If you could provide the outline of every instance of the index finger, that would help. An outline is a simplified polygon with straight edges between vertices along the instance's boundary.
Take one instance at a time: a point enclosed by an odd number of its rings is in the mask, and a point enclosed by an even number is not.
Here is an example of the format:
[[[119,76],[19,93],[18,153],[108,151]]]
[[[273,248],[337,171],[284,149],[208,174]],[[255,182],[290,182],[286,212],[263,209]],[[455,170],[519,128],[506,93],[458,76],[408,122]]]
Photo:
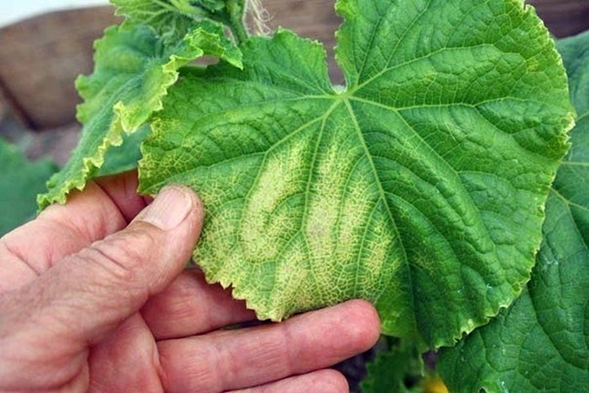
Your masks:
[[[94,242],[120,230],[127,226],[134,216],[146,206],[146,199],[138,195],[136,191],[138,182],[136,170],[121,174],[97,179],[88,183],[83,191],[73,191],[64,205],[51,205],[34,220],[14,230],[0,239],[0,276],[5,277],[0,283],[0,294],[16,289],[34,279],[66,256],[76,253]]]

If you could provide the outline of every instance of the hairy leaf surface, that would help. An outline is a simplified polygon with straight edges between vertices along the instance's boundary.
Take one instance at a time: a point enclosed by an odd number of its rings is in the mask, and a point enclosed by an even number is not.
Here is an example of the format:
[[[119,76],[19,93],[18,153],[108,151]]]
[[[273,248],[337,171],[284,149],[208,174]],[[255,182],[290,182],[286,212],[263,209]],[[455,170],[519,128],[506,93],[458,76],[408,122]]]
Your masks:
[[[579,36],[560,41],[559,46],[569,76],[571,96],[579,117],[571,136],[572,148],[560,167],[546,206],[546,220],[543,227],[544,239],[527,291],[510,307],[488,325],[474,332],[454,348],[443,351],[439,363],[439,368],[452,392],[478,392],[481,388],[488,392],[527,392],[534,391],[557,392],[585,392],[589,384],[589,151],[589,32]]]
[[[334,88],[327,77],[324,47],[281,30],[271,38],[252,38],[242,46],[244,71],[222,65],[202,70],[186,70],[165,101],[164,109],[151,124],[153,132],[143,145],[144,159],[140,162],[141,190],[153,194],[167,182],[187,183],[202,195],[207,211],[204,233],[194,255],[210,281],[233,287],[234,296],[245,299],[261,318],[279,320],[295,313],[358,297],[373,301],[381,314],[383,332],[432,347],[453,343],[461,334],[484,323],[519,294],[527,281],[540,243],[544,204],[559,161],[567,150],[566,133],[572,122],[565,72],[550,37],[532,9],[512,0],[446,1],[340,0],[335,7],[345,20],[337,35],[336,57],[348,83],[345,89]]]
[[[147,121],[153,112],[162,108],[161,100],[168,88],[176,82],[178,76],[177,69],[188,62],[205,54],[211,54],[225,59],[235,65],[240,66],[240,53],[223,35],[223,27],[210,22],[203,23],[175,42],[158,35],[154,29],[145,25],[138,25],[128,28],[119,26],[106,29],[104,37],[95,43],[95,69],[93,75],[79,77],[75,85],[85,102],[78,107],[78,119],[84,125],[80,142],[66,166],[48,182],[48,193],[39,196],[38,201],[41,208],[55,202],[64,203],[69,192],[74,189],[83,189],[87,180],[95,175],[104,162],[104,156],[111,147],[122,145],[125,134],[129,135],[137,131],[141,125]],[[124,168],[135,165],[138,155],[119,155],[118,159]]]

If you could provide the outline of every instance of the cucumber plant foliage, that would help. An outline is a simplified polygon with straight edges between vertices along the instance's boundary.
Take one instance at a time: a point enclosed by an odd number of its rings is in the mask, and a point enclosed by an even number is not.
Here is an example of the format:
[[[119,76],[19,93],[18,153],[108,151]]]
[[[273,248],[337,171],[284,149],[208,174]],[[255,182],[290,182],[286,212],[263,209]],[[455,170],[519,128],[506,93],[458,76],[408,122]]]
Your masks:
[[[45,190],[45,181],[58,170],[58,166],[46,158],[35,162],[30,162],[16,145],[11,144],[0,137],[0,180],[0,236],[1,236],[18,226],[34,217],[36,212],[35,195]]]
[[[543,226],[544,237],[530,281],[524,294],[518,298],[510,308],[501,312],[497,318],[459,342],[455,347],[442,350],[438,363],[438,369],[452,392],[504,391],[521,392],[541,391],[558,392],[584,392],[589,384],[589,315],[587,308],[589,293],[589,32],[577,36],[559,41],[558,46],[568,73],[572,100],[578,113],[577,124],[571,133],[572,146],[559,169],[546,205],[546,219]]]
[[[131,151],[141,144],[140,191],[152,195],[168,183],[183,183],[198,191],[206,208],[205,230],[193,254],[209,281],[232,287],[235,298],[245,299],[261,319],[281,320],[295,313],[329,305],[351,298],[366,298],[375,304],[381,316],[383,333],[411,341],[421,349],[451,345],[466,332],[484,324],[520,295],[529,279],[542,238],[545,203],[559,164],[569,147],[567,133],[573,126],[574,112],[569,99],[566,74],[552,39],[533,9],[516,0],[337,0],[335,7],[343,22],[336,34],[335,58],[345,77],[345,86],[334,86],[328,76],[324,46],[280,28],[270,36],[249,36],[242,22],[247,6],[243,0],[113,0],[126,22],[108,30],[96,45],[95,74],[79,79],[78,86],[85,101],[77,112],[85,127],[80,145],[69,164],[49,182],[49,192],[39,197],[40,206],[64,201],[68,193],[98,174],[113,145],[128,145]],[[218,56],[218,64],[198,66],[191,61],[204,55]],[[151,131],[140,143],[129,139],[144,123]]]

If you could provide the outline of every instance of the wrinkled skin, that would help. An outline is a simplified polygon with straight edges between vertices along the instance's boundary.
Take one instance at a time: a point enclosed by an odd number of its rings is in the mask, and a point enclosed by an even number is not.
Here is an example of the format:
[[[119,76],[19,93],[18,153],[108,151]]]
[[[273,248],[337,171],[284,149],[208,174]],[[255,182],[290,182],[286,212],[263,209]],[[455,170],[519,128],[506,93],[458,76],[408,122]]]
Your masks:
[[[71,197],[65,206],[50,206],[38,218],[6,235],[0,244],[0,391],[212,392],[227,391],[272,392],[345,392],[348,388],[342,374],[325,368],[374,345],[379,333],[378,315],[369,303],[357,300],[297,316],[285,322],[240,329],[221,329],[229,325],[254,319],[254,314],[219,286],[207,285],[200,271],[183,269],[200,234],[204,214],[200,201],[191,190],[178,186],[167,187],[152,203],[136,194],[137,173],[131,173],[99,179]]]

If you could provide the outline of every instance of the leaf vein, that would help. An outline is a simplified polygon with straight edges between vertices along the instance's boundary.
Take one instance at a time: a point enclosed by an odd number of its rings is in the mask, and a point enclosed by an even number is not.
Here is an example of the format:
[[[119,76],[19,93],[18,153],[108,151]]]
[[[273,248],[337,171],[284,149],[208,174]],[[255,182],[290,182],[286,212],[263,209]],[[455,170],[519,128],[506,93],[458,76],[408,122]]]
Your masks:
[[[393,214],[389,205],[386,200],[386,194],[379,177],[371,154],[365,141],[359,124],[353,109],[350,104],[349,100],[345,100],[345,104],[352,120],[353,125],[363,149],[364,153],[367,158],[377,186],[380,197],[385,207],[392,227],[402,249],[403,258],[406,265],[411,270],[411,265],[408,260],[407,252],[404,244],[400,241],[401,237],[395,222]],[[411,304],[416,308],[415,288],[410,282],[409,285],[412,289],[411,298]],[[414,317],[414,319],[415,326],[418,323]],[[410,281],[412,276],[413,275],[408,274]]]

